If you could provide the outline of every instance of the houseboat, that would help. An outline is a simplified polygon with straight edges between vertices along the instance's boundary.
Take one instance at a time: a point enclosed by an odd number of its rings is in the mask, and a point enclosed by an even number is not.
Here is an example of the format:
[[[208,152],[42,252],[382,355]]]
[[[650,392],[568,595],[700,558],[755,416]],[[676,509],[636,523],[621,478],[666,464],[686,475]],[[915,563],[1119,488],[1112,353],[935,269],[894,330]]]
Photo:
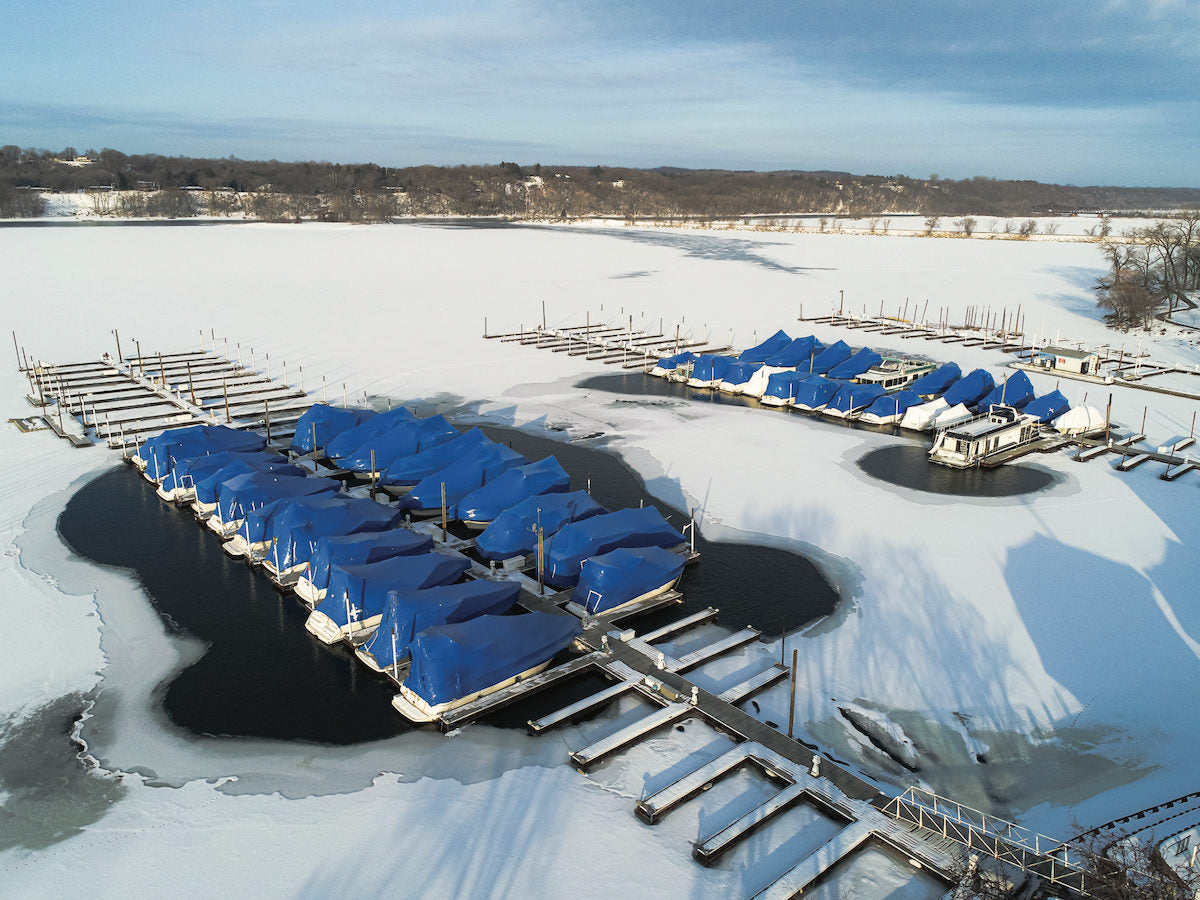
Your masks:
[[[877,364],[873,365],[853,380],[861,384],[878,384],[889,392],[905,387],[925,375],[934,371],[936,367],[931,363],[907,358],[885,357]]]
[[[952,467],[966,468],[978,465],[996,454],[1031,442],[1039,437],[1040,427],[1037,416],[1024,414],[1009,406],[991,405],[987,413],[939,431],[929,454],[931,461]]]

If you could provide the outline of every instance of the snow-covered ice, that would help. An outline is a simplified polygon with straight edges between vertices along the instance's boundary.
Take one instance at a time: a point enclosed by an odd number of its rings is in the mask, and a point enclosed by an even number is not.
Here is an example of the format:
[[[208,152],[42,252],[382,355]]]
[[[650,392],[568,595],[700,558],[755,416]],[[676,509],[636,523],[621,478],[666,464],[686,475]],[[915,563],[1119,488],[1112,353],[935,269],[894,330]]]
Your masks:
[[[1028,332],[1132,350],[1139,339],[1104,330],[1089,289],[1105,263],[1091,243],[575,227],[464,228],[234,225],[195,227],[5,227],[6,323],[32,355],[50,361],[81,361],[139,340],[144,349],[184,350],[215,334],[291,381],[335,401],[373,396],[434,404],[449,415],[572,436],[602,432],[661,500],[698,509],[710,538],[759,540],[809,553],[842,593],[838,611],[786,643],[799,651],[798,732],[892,790],[912,782],[1056,835],[1193,791],[1200,653],[1194,474],[1166,484],[1151,463],[1122,475],[1105,459],[1076,464],[1062,452],[1025,461],[1055,475],[1050,488],[1013,498],[965,498],[921,493],[871,479],[855,463],[865,452],[908,440],[757,409],[683,402],[630,402],[573,385],[611,368],[481,337],[485,315],[492,333],[538,322],[573,324],[591,316],[693,330],[747,346],[778,329],[988,368],[998,376],[1008,358],[992,351],[870,335],[794,321],[844,303],[870,312],[909,301],[960,315],[967,305],[1023,310]],[[350,749],[204,738],[175,730],[154,703],[156,687],[204,648],[168,634],[131,576],[73,560],[54,532],[57,515],[80,481],[118,463],[111,454],[9,427],[0,431],[0,605],[11,636],[0,662],[0,780],[0,868],[7,896],[33,896],[85,884],[91,896],[128,895],[128,887],[224,894],[251,884],[263,895],[325,895],[335,888],[451,895],[558,896],[566,889],[716,897],[752,893],[780,858],[779,831],[706,870],[689,859],[708,807],[674,813],[651,829],[632,817],[633,802],[669,771],[685,771],[718,753],[723,740],[695,723],[642,744],[583,777],[567,765],[567,752],[629,710],[536,739],[475,724],[452,737],[420,732]],[[1063,379],[1067,398],[1102,406],[1112,390],[1114,419],[1137,430],[1144,412],[1149,446],[1189,432],[1194,400]],[[24,785],[20,757],[69,757],[72,726],[97,767]],[[1154,358],[1191,367],[1200,362],[1195,333],[1169,327],[1142,339]],[[847,708],[912,751],[913,773],[878,751],[839,711]],[[0,373],[10,417],[29,415],[22,378],[10,362]],[[787,686],[756,697],[760,718],[787,722]],[[700,673],[717,681],[740,665],[734,658]],[[779,642],[744,651],[778,660]],[[1055,378],[1032,375],[1039,394],[1054,388]]]

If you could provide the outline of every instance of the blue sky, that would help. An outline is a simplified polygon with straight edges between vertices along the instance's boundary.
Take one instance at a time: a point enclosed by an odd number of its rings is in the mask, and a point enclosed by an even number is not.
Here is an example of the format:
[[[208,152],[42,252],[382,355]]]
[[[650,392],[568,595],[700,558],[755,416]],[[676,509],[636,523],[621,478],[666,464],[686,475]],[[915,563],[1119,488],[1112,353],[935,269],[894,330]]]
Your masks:
[[[179,155],[373,162],[391,166],[499,162],[820,170],[962,178],[980,175],[1082,184],[1200,186],[1200,0],[792,0],[788,2],[498,0],[376,3],[272,0],[189,3],[4,0],[0,53],[0,143],[60,150],[67,146]]]

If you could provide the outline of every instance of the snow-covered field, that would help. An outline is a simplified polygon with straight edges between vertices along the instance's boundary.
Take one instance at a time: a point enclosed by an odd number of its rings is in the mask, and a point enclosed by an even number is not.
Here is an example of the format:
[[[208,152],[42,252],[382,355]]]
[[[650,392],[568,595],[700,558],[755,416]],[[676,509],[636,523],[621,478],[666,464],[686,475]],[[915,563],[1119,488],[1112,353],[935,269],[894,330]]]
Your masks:
[[[1051,470],[1057,483],[1035,495],[974,500],[921,493],[871,480],[855,463],[866,452],[904,440],[762,410],[649,398],[633,403],[573,385],[610,367],[480,337],[541,321],[543,300],[550,326],[606,318],[694,330],[746,346],[778,329],[978,366],[1000,373],[1007,358],[993,351],[883,338],[795,321],[833,307],[928,302],[929,308],[1022,307],[1029,332],[1132,348],[1138,339],[1105,331],[1089,291],[1104,262],[1090,243],[903,239],[896,237],[575,227],[472,228],[236,225],[197,227],[8,227],[0,231],[6,281],[5,323],[34,357],[62,362],[90,359],[138,339],[144,349],[183,350],[215,335],[291,380],[337,401],[373,396],[437,401],[447,413],[566,436],[604,432],[659,498],[699,509],[709,537],[761,540],[809,553],[842,593],[838,612],[787,642],[800,656],[799,733],[891,789],[915,782],[1050,834],[1063,834],[1195,790],[1200,645],[1195,474],[1166,484],[1153,463],[1120,475],[1106,459],[1079,465],[1060,453],[1021,463]],[[599,736],[622,711],[536,739],[475,724],[450,738],[421,732],[351,749],[201,738],[178,732],[154,705],[154,690],[202,647],[170,637],[130,576],[73,560],[54,532],[57,515],[80,482],[118,463],[113,454],[6,427],[0,431],[0,608],[11,634],[0,664],[0,875],[6,897],[83,888],[92,897],[154,892],[325,896],[334,890],[436,896],[559,896],[564,893],[715,897],[751,894],[788,866],[789,840],[810,826],[786,819],[708,870],[690,860],[690,844],[738,802],[736,791],[696,799],[651,829],[632,816],[636,797],[727,745],[698,722],[645,743],[583,776],[567,765],[567,751]],[[1146,432],[1153,447],[1189,430],[1196,402],[1114,386],[1113,419]],[[851,728],[840,708],[850,708],[916,759],[917,774],[900,769]],[[1143,341],[1157,360],[1200,364],[1195,332],[1170,329]],[[0,373],[9,418],[30,414],[12,356]],[[73,765],[67,731],[94,697],[94,712],[76,730],[99,765],[88,773]],[[871,864],[847,880],[865,898],[893,876]],[[761,718],[786,721],[787,687],[760,695]],[[1063,380],[1066,396],[1102,406],[1109,388]],[[734,659],[706,670],[712,679],[745,664]],[[779,658],[778,641],[746,652]],[[1034,375],[1039,394],[1055,380]]]

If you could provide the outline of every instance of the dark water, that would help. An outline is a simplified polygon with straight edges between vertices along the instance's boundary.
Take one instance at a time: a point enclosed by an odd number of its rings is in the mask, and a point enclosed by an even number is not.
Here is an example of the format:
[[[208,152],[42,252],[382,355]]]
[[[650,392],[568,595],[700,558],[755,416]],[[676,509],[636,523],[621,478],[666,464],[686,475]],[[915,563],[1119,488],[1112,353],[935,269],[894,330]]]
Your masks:
[[[958,469],[930,463],[927,448],[920,446],[902,445],[883,448],[868,453],[858,460],[858,465],[864,472],[882,481],[916,490],[941,494],[978,497],[1003,497],[1027,494],[1044,489],[1056,483],[1056,476],[1048,470],[1028,465],[1010,464],[988,469],[980,468]]]

